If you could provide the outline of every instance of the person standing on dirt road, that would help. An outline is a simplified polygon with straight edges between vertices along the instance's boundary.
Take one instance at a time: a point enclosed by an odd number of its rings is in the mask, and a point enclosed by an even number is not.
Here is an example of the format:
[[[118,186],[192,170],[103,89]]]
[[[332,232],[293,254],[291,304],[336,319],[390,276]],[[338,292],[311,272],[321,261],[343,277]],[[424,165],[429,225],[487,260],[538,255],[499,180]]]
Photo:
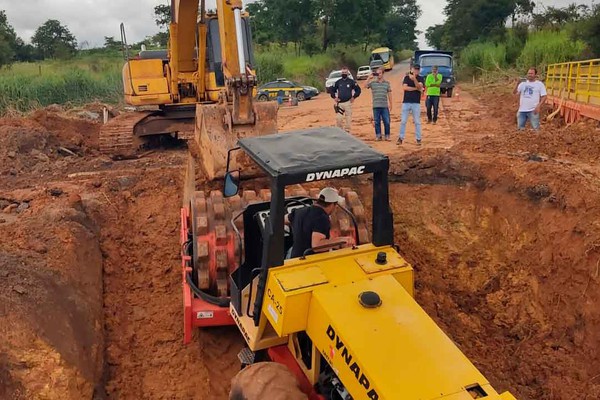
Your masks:
[[[519,81],[512,93],[520,95],[520,102],[517,114],[517,121],[518,129],[521,130],[525,129],[527,120],[529,120],[532,128],[537,131],[540,126],[540,116],[541,108],[547,100],[547,94],[545,86],[542,82],[537,80],[537,68],[531,67],[527,73],[527,80],[523,82]]]
[[[431,123],[435,124],[437,123],[439,107],[441,89],[440,89],[443,77],[442,75],[438,73],[438,67],[433,65],[432,71],[426,78],[425,82],[426,92],[427,98],[426,96],[427,123]]]
[[[343,129],[350,134],[352,113],[352,104],[356,98],[360,96],[361,92],[361,88],[359,86],[353,79],[349,78],[349,71],[347,67],[343,67],[341,71],[341,78],[336,81],[331,90],[331,96],[335,101],[337,106],[341,112],[336,112],[336,118],[337,126]]]
[[[351,244],[351,238],[345,237],[338,237],[334,239],[330,239],[330,233],[331,225],[330,216],[333,212],[338,204],[342,199],[334,188],[328,187],[322,189],[317,200],[311,206],[295,209],[290,214],[285,217],[291,226],[293,238],[293,245],[286,258],[293,258],[303,256],[306,250],[317,247],[339,242],[344,241],[346,245]]]
[[[392,108],[391,83],[384,79],[384,67],[379,67],[376,71],[372,73],[367,80],[366,87],[372,91],[372,97],[373,115],[375,128],[376,140],[378,141],[382,141],[381,128],[381,122],[383,120],[385,140],[390,142],[390,115]]]
[[[405,77],[403,81],[403,87],[404,95],[402,107],[401,123],[400,134],[397,143],[399,145],[403,143],[405,136],[406,126],[409,114],[412,114],[415,125],[415,133],[417,145],[421,145],[421,133],[420,110],[420,101],[423,88],[424,79],[419,75],[420,69],[420,65],[414,64],[411,69],[411,70]]]

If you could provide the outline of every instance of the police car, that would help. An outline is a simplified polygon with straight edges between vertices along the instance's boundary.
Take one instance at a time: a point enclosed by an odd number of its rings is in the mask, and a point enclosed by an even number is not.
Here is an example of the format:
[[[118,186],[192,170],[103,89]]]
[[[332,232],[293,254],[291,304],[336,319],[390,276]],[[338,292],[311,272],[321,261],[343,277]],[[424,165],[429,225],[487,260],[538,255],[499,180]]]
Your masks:
[[[304,101],[316,96],[319,94],[319,90],[311,86],[300,85],[284,78],[281,78],[265,84],[259,87],[257,93],[256,97],[258,101],[276,100],[279,95],[285,98],[288,98],[290,94],[296,97],[298,101]]]

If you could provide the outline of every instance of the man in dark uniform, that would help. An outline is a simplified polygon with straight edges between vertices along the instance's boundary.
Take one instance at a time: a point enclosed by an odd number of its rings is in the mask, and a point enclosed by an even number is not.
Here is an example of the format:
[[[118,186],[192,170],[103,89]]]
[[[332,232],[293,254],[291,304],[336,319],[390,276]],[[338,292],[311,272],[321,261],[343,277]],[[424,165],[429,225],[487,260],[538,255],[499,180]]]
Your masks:
[[[305,207],[293,210],[288,216],[288,220],[291,226],[294,241],[289,258],[301,257],[307,249],[315,248],[321,246],[325,246],[331,243],[338,243],[344,241],[345,245],[352,244],[352,238],[346,237],[339,237],[334,239],[330,239],[330,233],[331,225],[330,216],[341,199],[336,189],[328,187],[319,192],[319,197],[315,203],[309,207]]]
[[[360,96],[361,90],[358,84],[354,80],[349,77],[349,71],[347,67],[343,67],[341,71],[341,78],[337,80],[331,89],[331,97],[335,100],[337,105],[341,111],[336,113],[337,126],[343,129],[350,134],[352,111],[352,104],[356,98]]]

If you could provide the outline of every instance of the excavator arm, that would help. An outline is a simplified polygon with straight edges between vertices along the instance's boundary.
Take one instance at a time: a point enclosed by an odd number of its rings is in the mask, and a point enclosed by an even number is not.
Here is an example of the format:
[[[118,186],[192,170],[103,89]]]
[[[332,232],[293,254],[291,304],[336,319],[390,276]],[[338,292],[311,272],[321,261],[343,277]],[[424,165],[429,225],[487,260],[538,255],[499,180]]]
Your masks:
[[[244,30],[242,24],[242,0],[217,0],[217,8],[223,65],[223,72],[225,76],[228,97],[232,102],[232,121],[234,125],[241,125],[254,123],[254,117],[252,100],[253,88],[256,84],[256,77],[248,66],[244,49]]]

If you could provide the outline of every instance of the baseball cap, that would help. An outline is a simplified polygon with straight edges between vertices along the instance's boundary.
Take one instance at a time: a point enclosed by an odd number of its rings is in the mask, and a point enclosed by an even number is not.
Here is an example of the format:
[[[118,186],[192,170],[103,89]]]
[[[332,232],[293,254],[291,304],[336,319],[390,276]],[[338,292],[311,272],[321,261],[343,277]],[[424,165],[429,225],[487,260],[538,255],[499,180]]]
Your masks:
[[[338,203],[342,201],[343,199],[339,195],[337,190],[333,188],[329,187],[325,187],[327,188],[322,189],[319,194],[319,199],[320,199],[328,203]]]
[[[415,69],[420,69],[420,65],[418,64],[414,64],[413,67]]]

